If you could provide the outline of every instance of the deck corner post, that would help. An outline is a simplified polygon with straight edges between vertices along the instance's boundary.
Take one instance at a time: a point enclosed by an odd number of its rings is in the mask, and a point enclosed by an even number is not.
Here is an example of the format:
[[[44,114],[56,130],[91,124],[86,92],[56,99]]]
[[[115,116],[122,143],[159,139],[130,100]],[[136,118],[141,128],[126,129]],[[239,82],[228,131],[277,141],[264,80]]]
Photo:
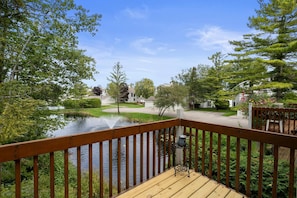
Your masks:
[[[179,126],[177,127],[176,136],[177,138],[181,135],[183,135],[183,126]],[[182,119],[183,119],[183,110],[181,109],[177,109],[177,118]],[[177,141],[178,139],[175,140]]]
[[[175,161],[174,165],[180,164],[184,164],[182,163],[183,161],[183,150],[179,148],[176,148],[175,155],[176,155],[175,158],[176,161]],[[184,134],[183,133],[184,131],[183,126],[178,126],[177,128],[176,135],[175,144],[177,144],[179,136]],[[181,119],[183,118],[183,110],[181,109],[177,109],[177,116],[180,120]]]
[[[252,103],[249,103],[248,110],[248,126],[251,130],[252,128],[252,105],[253,107]]]
[[[183,114],[183,109],[177,109],[177,118],[182,119],[184,117]]]

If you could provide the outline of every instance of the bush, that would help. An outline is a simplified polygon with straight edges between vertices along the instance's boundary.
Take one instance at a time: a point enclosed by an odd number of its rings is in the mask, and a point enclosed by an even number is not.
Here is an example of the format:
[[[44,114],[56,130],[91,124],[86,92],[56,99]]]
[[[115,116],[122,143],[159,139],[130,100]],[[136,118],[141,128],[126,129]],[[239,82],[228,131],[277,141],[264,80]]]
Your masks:
[[[297,104],[296,106],[297,102],[297,94],[293,92],[289,92],[285,94],[283,99],[282,101],[286,106],[296,108]]]
[[[101,100],[97,98],[91,98],[89,99],[73,100],[69,99],[64,101],[63,104],[65,108],[65,109],[69,109],[84,108],[100,108],[101,106]]]
[[[66,100],[63,102],[63,106],[66,108],[64,109],[74,109],[79,108],[79,101],[78,100],[74,100],[68,99],[70,100]]]
[[[216,100],[215,103],[216,109],[219,110],[221,110],[219,109],[225,110],[229,109],[229,101],[223,100]]]
[[[101,106],[101,100],[96,98],[91,98],[89,99],[82,99],[81,101],[82,103],[81,108],[100,108]]]

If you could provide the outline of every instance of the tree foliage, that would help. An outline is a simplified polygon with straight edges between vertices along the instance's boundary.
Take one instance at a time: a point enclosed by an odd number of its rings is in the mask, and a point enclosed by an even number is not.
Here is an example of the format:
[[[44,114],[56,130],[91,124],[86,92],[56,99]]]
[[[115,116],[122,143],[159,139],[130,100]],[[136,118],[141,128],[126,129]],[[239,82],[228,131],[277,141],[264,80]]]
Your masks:
[[[73,87],[73,88],[70,89],[70,92],[71,96],[72,96],[77,99],[81,99],[88,94],[88,89],[87,85],[81,82],[77,83],[75,83]]]
[[[35,105],[58,103],[61,97],[68,92],[75,84],[79,83],[84,79],[91,79],[95,70],[95,62],[93,58],[86,56],[84,50],[78,49],[78,38],[77,33],[84,32],[89,32],[95,34],[101,16],[97,14],[90,15],[87,10],[80,6],[75,4],[73,0],[46,1],[42,0],[33,1],[25,0],[20,0],[16,1],[1,1],[0,8],[0,90],[1,94],[0,101],[0,119],[5,119],[0,128],[0,133],[10,128],[10,134],[22,130],[20,129],[16,130],[5,125],[10,123],[10,126],[21,126],[12,111],[7,111],[13,107],[18,109],[18,111],[26,113],[24,121],[22,134],[27,138],[38,129],[41,134],[46,132],[56,124],[50,116],[34,117],[47,114],[46,108],[35,108]]]
[[[193,67],[187,70],[184,70],[179,74],[175,77],[175,81],[181,83],[187,87],[188,91],[188,95],[187,99],[190,104],[204,102],[210,100],[215,101],[219,101],[226,100],[226,93],[221,91],[226,89],[225,72],[226,72],[224,62],[224,57],[226,56],[219,52],[217,52],[208,58],[213,62],[213,66],[200,64],[196,67]]]
[[[91,77],[94,70],[94,60],[88,56],[84,55],[84,51],[77,48],[78,42],[77,32],[88,31],[94,33],[98,24],[98,19],[100,19],[100,15],[87,15],[88,11],[82,7],[75,4],[73,0],[67,1],[33,1],[23,0],[21,1],[3,1],[1,4],[2,9],[0,24],[1,33],[0,36],[1,40],[0,51],[0,70],[1,75],[0,82],[16,80],[29,84],[37,84],[41,82],[54,82],[63,86],[72,84],[82,79]]]
[[[232,55],[236,58],[233,61],[235,67],[240,66],[242,74],[244,74],[244,78],[252,77],[252,86],[257,89],[269,88],[275,91],[277,99],[281,99],[284,93],[292,88],[296,88],[297,76],[296,65],[297,41],[296,43],[297,21],[297,6],[296,1],[292,0],[280,1],[282,0],[270,0],[268,3],[263,0],[259,0],[260,9],[256,11],[256,15],[249,18],[248,26],[256,30],[255,33],[245,34],[242,41],[233,41],[229,42],[234,46],[235,51]],[[253,70],[253,75],[248,74]],[[256,82],[257,87],[253,86]]]
[[[92,91],[96,96],[100,96],[102,94],[102,90],[101,87],[97,86],[96,86],[94,87],[93,87]]]
[[[157,93],[155,97],[154,105],[159,109],[159,113],[158,114],[159,116],[163,116],[163,115],[168,108],[172,107],[173,109],[178,105],[184,105],[184,99],[186,98],[187,94],[187,88],[184,86],[175,82],[172,82],[170,85],[166,86],[164,85],[157,87]]]
[[[154,95],[155,89],[154,84],[152,80],[147,78],[144,78],[140,81],[136,82],[135,87],[135,95],[139,97],[142,97],[146,99],[149,98],[149,97]]]
[[[128,101],[129,95],[129,88],[127,84],[125,83],[121,83],[120,88],[120,102],[124,102]]]
[[[188,95],[186,96],[188,103],[198,103],[202,102],[206,100],[205,91],[203,88],[203,84],[201,84],[201,80],[206,76],[209,66],[200,64],[198,66],[189,68],[190,69],[184,70],[174,78],[172,80],[183,85],[187,88],[188,92],[187,93]]]
[[[116,103],[117,103],[118,113],[118,114],[120,113],[119,106],[120,101],[121,97],[121,85],[124,83],[126,83],[127,78],[125,73],[122,71],[123,67],[120,63],[121,62],[118,62],[114,65],[113,70],[110,74],[110,76],[106,79],[111,82],[108,84],[107,91],[110,96],[115,99]]]

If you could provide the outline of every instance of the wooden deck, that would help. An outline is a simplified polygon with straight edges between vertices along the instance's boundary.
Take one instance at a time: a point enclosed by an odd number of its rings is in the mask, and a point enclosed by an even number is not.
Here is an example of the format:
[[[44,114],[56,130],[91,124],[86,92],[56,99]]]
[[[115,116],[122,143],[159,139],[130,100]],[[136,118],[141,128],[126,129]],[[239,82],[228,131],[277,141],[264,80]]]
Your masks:
[[[192,171],[189,178],[186,172],[178,172],[176,177],[174,174],[174,169],[171,169],[155,177],[124,193],[118,196],[118,198],[127,198],[136,197],[143,198],[158,197],[162,198],[169,197],[173,197],[178,198],[182,197],[205,198],[203,197],[214,198],[224,197],[229,198],[239,198],[246,197],[245,195],[238,193],[232,189],[230,189],[223,185],[211,180],[207,177]]]

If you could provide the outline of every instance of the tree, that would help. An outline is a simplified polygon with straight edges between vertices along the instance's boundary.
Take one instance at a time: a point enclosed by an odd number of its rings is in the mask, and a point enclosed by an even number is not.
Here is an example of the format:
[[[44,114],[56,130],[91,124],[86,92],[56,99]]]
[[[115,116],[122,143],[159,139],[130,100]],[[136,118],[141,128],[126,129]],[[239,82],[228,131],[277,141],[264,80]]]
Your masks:
[[[149,98],[149,97],[154,95],[155,89],[154,84],[152,80],[147,78],[144,78],[140,81],[136,82],[135,87],[135,95],[139,97],[142,97],[146,99]]]
[[[125,83],[121,83],[120,88],[120,102],[126,102],[128,100],[129,96],[129,88],[127,84]]]
[[[204,101],[207,100],[206,93],[207,93],[202,84],[201,83],[202,79],[207,75],[207,72],[210,66],[201,64],[200,64],[195,67],[190,68],[186,70],[184,70],[174,78],[171,80],[173,81],[181,84],[187,87],[188,93],[187,99],[189,104],[199,103]]]
[[[96,96],[100,96],[102,94],[102,90],[101,87],[97,86],[96,86],[94,87],[93,87],[92,91]]]
[[[57,85],[59,84],[48,82],[50,83],[41,83],[33,87],[32,88],[30,96],[35,99],[37,100],[41,100],[45,101],[49,104],[55,105],[59,104],[60,100],[65,88],[61,87],[61,85]]]
[[[2,45],[0,45],[0,65],[1,77],[0,82],[16,80],[32,84],[37,84],[40,82],[54,82],[60,84],[72,86],[73,83],[78,81],[83,78],[91,78],[94,71],[94,60],[88,56],[84,55],[84,51],[77,48],[78,41],[77,32],[88,31],[95,33],[100,15],[87,15],[88,11],[82,7],[76,5],[72,0],[68,1],[56,1],[50,2],[41,0],[32,2],[27,0],[21,1],[12,1],[17,5],[12,5],[11,1],[3,1],[1,5],[3,9],[1,14],[0,27],[0,34]]]
[[[88,94],[88,89],[87,85],[81,82],[79,83],[75,83],[73,88],[71,90],[70,88],[70,93],[73,97],[77,99],[81,99]]]
[[[168,86],[163,85],[158,87],[157,88],[157,93],[155,97],[154,105],[158,108],[159,108],[159,112],[158,114],[159,116],[163,116],[163,115],[167,109],[171,107],[173,108],[177,105],[184,105],[184,99],[186,98],[187,94],[187,88],[179,83],[173,82]]]
[[[297,5],[295,0],[271,0],[267,3],[263,0],[259,0],[260,9],[256,11],[256,16],[250,17],[248,26],[255,29],[257,33],[245,34],[242,41],[231,41],[230,43],[235,46],[235,51],[232,55],[235,57],[234,62],[240,65],[244,71],[243,73],[246,78],[251,69],[260,70],[260,74],[264,76],[257,76],[261,78],[258,83],[257,89],[261,89],[268,88],[274,90],[276,97],[278,100],[282,98],[284,93],[292,88],[297,88],[297,76],[296,65],[297,45],[296,37],[297,29]],[[269,79],[265,78],[266,73]]]
[[[80,83],[84,79],[88,79],[92,78],[95,71],[95,62],[93,58],[86,56],[83,50],[78,49],[78,38],[77,33],[82,32],[88,32],[95,34],[101,16],[97,14],[89,15],[87,10],[80,6],[75,4],[73,0],[49,1],[39,0],[35,1],[23,0],[16,1],[1,1],[0,8],[0,88],[1,95],[0,100],[0,119],[5,119],[5,122],[1,122],[0,133],[7,129],[12,130],[5,124],[15,125],[21,127],[22,125],[16,123],[19,121],[13,113],[7,110],[14,106],[18,106],[20,112],[26,112],[27,115],[26,122],[35,124],[24,125],[23,135],[24,139],[29,138],[33,134],[45,133],[49,130],[58,125],[48,114],[46,108],[41,108],[44,100],[49,104],[58,102],[63,95],[67,93],[76,83]],[[35,108],[21,109],[33,106],[30,104],[36,104],[40,108]],[[19,100],[24,100],[20,106]]]
[[[213,64],[207,71],[207,74],[202,78],[200,82],[202,85],[204,92],[205,92],[204,97],[208,99],[209,100],[214,101],[216,108],[222,108],[223,104],[225,104],[224,107],[227,108],[229,107],[229,103],[228,100],[230,95],[226,81],[226,69],[224,61],[225,55],[220,52],[217,52],[210,57],[209,56],[209,60],[211,60]]]
[[[123,67],[120,63],[121,62],[118,62],[114,65],[113,70],[110,75],[107,79],[110,82],[107,89],[108,94],[113,98],[114,98],[117,104],[118,114],[120,114],[119,106],[121,95],[121,84],[126,82],[127,78],[125,73],[122,71]]]

